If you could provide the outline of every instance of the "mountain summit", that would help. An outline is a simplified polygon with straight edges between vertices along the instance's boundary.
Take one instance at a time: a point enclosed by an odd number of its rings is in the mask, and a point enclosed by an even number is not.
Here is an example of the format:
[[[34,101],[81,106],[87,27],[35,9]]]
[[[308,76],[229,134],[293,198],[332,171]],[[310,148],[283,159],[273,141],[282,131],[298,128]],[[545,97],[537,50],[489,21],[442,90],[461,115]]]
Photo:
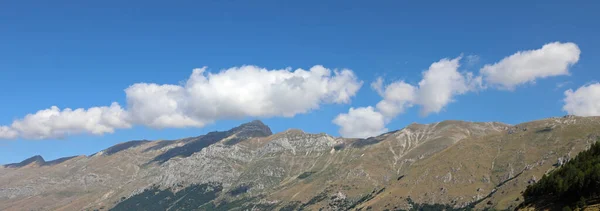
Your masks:
[[[253,121],[246,123],[243,124],[230,130],[231,131],[237,134],[237,136],[242,137],[264,137],[272,135],[271,129],[261,121],[259,120],[253,120]]]
[[[23,167],[32,164],[42,165],[46,162],[45,161],[42,156],[38,155],[36,155],[17,163],[13,163],[4,165],[4,167],[13,168]]]
[[[0,169],[0,210],[48,209],[53,210],[232,210],[360,210],[406,209],[425,206],[441,208],[512,209],[524,199],[519,194],[548,172],[563,164],[596,141],[600,135],[600,117],[570,117],[552,118],[514,125],[492,122],[445,121],[431,124],[411,124],[405,128],[366,139],[337,138],[326,134],[311,134],[295,130],[273,134],[268,126],[259,121],[252,121],[226,131],[216,131],[200,136],[171,141],[134,141],[118,144],[92,156],[71,157],[45,163],[39,155],[17,164],[6,165]]]

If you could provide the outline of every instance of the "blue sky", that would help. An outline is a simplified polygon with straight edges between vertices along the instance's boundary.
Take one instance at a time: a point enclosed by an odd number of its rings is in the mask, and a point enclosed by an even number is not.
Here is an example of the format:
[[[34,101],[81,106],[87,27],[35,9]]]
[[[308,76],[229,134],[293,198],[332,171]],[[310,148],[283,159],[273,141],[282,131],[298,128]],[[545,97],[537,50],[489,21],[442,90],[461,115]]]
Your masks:
[[[563,109],[566,91],[595,83],[600,76],[600,51],[598,13],[600,2],[582,1],[575,4],[565,1],[509,1],[497,2],[465,1],[461,2],[437,1],[417,2],[383,1],[368,2],[364,1],[289,1],[182,1],[178,3],[159,1],[112,1],[90,2],[58,1],[4,1],[0,7],[0,98],[3,104],[0,114],[0,125],[10,126],[13,121],[52,106],[60,108],[87,108],[110,105],[115,102],[125,109],[128,104],[124,90],[135,83],[181,84],[189,78],[194,68],[207,67],[206,71],[217,74],[220,70],[247,65],[254,65],[270,70],[287,68],[308,70],[316,64],[331,69],[350,69],[362,86],[344,103],[322,103],[304,113],[297,113],[294,117],[238,115],[216,119],[199,127],[157,129],[141,124],[99,135],[84,133],[40,140],[23,137],[0,141],[0,163],[17,162],[38,153],[48,160],[71,155],[90,154],[123,141],[143,139],[173,139],[203,134],[215,130],[224,130],[253,119],[261,119],[276,133],[292,127],[315,133],[324,132],[338,136],[340,127],[331,121],[352,108],[375,106],[382,98],[369,85],[381,77],[387,85],[399,80],[415,86],[423,79],[422,72],[443,58],[453,59],[463,55],[458,71],[478,73],[485,64],[493,64],[520,51],[539,49],[551,42],[574,43],[581,51],[579,59],[568,67],[568,74],[535,79],[535,83],[524,83],[511,90],[493,88],[479,89],[456,95],[438,112],[423,116],[416,105],[386,120],[385,127],[391,130],[399,129],[412,122],[427,123],[450,119],[473,121],[499,121],[511,124],[567,114]],[[477,55],[478,61],[468,62],[469,55]]]

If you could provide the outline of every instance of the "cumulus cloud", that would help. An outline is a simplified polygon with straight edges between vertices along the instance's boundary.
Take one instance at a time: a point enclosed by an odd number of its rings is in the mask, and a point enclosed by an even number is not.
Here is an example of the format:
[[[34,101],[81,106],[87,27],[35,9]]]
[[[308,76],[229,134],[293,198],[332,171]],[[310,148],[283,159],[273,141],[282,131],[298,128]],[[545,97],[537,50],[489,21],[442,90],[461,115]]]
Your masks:
[[[371,107],[351,108],[349,112],[338,115],[332,122],[340,127],[339,133],[343,136],[363,138],[380,134],[385,128],[385,124],[395,117],[414,105],[421,105],[421,115],[426,115],[439,112],[448,104],[452,102],[455,96],[465,93],[476,88],[476,84],[480,83],[480,79],[474,78],[472,73],[461,73],[457,70],[460,66],[461,57],[453,59],[443,59],[430,65],[429,69],[425,70],[422,74],[423,78],[418,84],[418,86],[414,86],[403,81],[394,81],[383,88],[383,79],[379,78],[371,84],[372,88],[384,98],[376,105],[376,110]],[[373,120],[369,123],[378,122],[367,128],[363,125],[365,121],[356,121],[358,120]]]
[[[379,95],[383,95],[383,79],[382,77],[378,77],[375,81],[371,83],[371,88],[376,91]]]
[[[573,115],[584,116],[600,116],[600,83],[595,83],[583,86],[574,91],[571,89],[567,90],[564,94],[565,94],[563,110]]]
[[[385,128],[385,124],[384,116],[379,112],[375,111],[373,107],[369,106],[368,107],[350,108],[348,113],[338,115],[332,122],[340,127],[340,133],[345,137],[354,137],[361,138],[373,136],[389,131]]]
[[[439,113],[449,104],[454,101],[456,96],[465,94],[469,92],[477,92],[489,87],[509,90],[513,90],[519,85],[527,83],[534,83],[536,79],[569,74],[569,67],[579,61],[580,50],[575,43],[567,43],[553,42],[545,45],[541,48],[536,50],[521,51],[509,56],[494,64],[486,64],[479,71],[479,76],[469,72],[459,72],[462,56],[454,59],[443,59],[430,65],[428,69],[422,73],[422,78],[416,86],[398,80],[385,86],[382,78],[379,78],[370,85],[383,98],[373,110],[368,107],[353,109],[371,111],[359,113],[362,119],[368,119],[364,116],[370,115],[372,120],[382,116],[384,124],[373,124],[378,127],[366,128],[363,133],[361,123],[353,120],[358,118],[349,118],[351,112],[341,114],[335,119],[334,123],[340,126],[340,135],[350,137],[365,137],[378,135],[376,131],[382,130],[389,121],[413,106],[419,106],[421,115],[425,116],[434,113]],[[574,92],[570,90],[566,92],[565,104],[564,110],[570,113],[578,115],[597,115],[600,111],[600,97],[585,97],[596,93],[597,88],[590,86],[581,88]],[[479,62],[479,56],[470,55],[465,58],[467,66],[471,66]],[[348,128],[356,129],[360,131],[352,131]],[[360,124],[355,127],[351,124]],[[349,122],[341,122],[346,119]]]
[[[569,74],[569,67],[578,62],[581,53],[579,47],[574,43],[567,43],[553,42],[545,45],[541,48],[535,50],[521,51],[509,56],[494,64],[485,65],[480,71],[486,83],[502,89],[514,90],[516,86],[527,83],[533,83],[536,79]]]
[[[415,87],[403,81],[396,81],[386,86],[384,91],[381,92],[381,96],[384,98],[376,105],[377,110],[389,119],[399,114],[404,112],[407,108],[411,107],[415,101],[417,92]]]
[[[136,123],[158,128],[171,127],[200,127],[219,119],[247,117],[270,117],[277,116],[290,117],[316,109],[322,104],[335,103],[348,103],[362,85],[352,71],[346,69],[339,71],[332,71],[322,66],[315,66],[308,70],[298,69],[292,72],[290,69],[270,70],[254,66],[245,66],[227,69],[216,74],[206,73],[206,68],[195,69],[185,84],[179,85],[136,84],[126,89],[127,99],[129,110],[133,119]]]
[[[272,117],[276,116],[291,117],[317,109],[323,104],[331,104],[348,103],[362,85],[353,72],[347,69],[333,70],[317,65],[308,70],[300,69],[293,70],[289,69],[269,70],[255,66],[246,66],[230,68],[216,73],[208,73],[205,68],[195,69],[187,81],[181,85],[145,83],[133,84],[125,90],[127,103],[127,109],[122,108],[115,102],[109,107],[95,107],[87,109],[60,109],[56,107],[39,111],[34,114],[29,114],[7,126],[0,127],[0,139],[20,137],[31,139],[41,139],[62,137],[72,134],[88,133],[97,135],[114,132],[115,129],[128,128],[135,124],[158,128],[202,127],[217,120],[247,117]]]
[[[18,133],[14,130],[11,128],[7,126],[0,126],[0,139],[13,139],[17,137],[18,135]]]
[[[324,104],[337,104],[348,103],[363,84],[350,69],[333,70],[317,65],[307,70],[301,69],[286,69],[270,70],[255,66],[245,66],[229,68],[215,73],[207,72],[207,67],[195,69],[189,78],[181,84],[136,83],[125,89],[126,97],[125,109],[115,102],[110,106],[94,107],[86,109],[61,109],[54,107],[36,112],[14,121],[11,125],[0,126],[0,139],[23,138],[37,139],[54,138],[83,133],[100,135],[136,125],[160,128],[201,127],[222,119],[232,119],[246,117],[291,117],[317,109]],[[577,44],[554,42],[535,50],[521,51],[509,56],[494,64],[484,65],[476,76],[471,72],[459,72],[462,57],[451,59],[446,58],[433,63],[422,74],[422,79],[415,85],[400,80],[385,84],[384,79],[380,77],[370,85],[383,99],[374,106],[351,108],[348,113],[340,114],[332,122],[340,126],[340,134],[347,137],[368,137],[386,131],[385,125],[399,114],[414,106],[420,107],[421,116],[440,112],[458,96],[474,91],[482,90],[487,87],[511,90],[522,84],[532,83],[541,78],[570,74],[568,69],[579,60],[580,51]],[[579,115],[596,115],[595,98],[586,99],[582,93],[590,93],[595,91],[595,85],[590,85],[574,91],[568,90],[566,94],[564,111]],[[471,65],[479,61],[479,56],[466,56],[466,63]]]
[[[438,113],[448,104],[453,101],[453,96],[466,93],[469,89],[465,75],[458,72],[460,57],[450,60],[446,58],[432,64],[427,71],[423,72],[423,78],[419,83],[419,88],[417,96],[417,103],[422,106],[421,113],[423,115],[427,115],[431,113]]]
[[[366,107],[350,108],[348,113],[339,114],[332,122],[340,127],[339,132],[342,136],[352,138],[364,138],[378,135],[387,131],[386,125],[391,119],[411,106],[415,100],[416,91],[415,87],[403,81],[398,81],[391,83],[384,87],[383,86],[383,78],[379,77],[371,85],[372,88],[384,98],[376,105],[376,109],[370,106]]]
[[[110,107],[94,107],[87,109],[74,109],[66,108],[62,110],[55,106],[48,109],[41,110],[33,114],[27,114],[24,118],[16,120],[11,124],[10,128],[3,126],[9,130],[9,134],[12,129],[13,139],[18,135],[24,138],[33,139],[59,138],[73,134],[89,133],[97,135],[108,133],[112,133],[117,129],[131,127],[127,114],[117,103],[113,103]]]

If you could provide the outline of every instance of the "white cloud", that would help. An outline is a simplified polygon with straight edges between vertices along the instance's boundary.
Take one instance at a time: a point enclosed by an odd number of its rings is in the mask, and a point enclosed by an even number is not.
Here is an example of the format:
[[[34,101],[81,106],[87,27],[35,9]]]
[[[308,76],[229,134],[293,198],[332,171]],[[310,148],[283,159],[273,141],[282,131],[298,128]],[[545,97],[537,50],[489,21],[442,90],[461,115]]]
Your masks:
[[[126,89],[128,106],[133,119],[136,123],[158,128],[169,127],[185,127],[189,126],[200,127],[219,119],[247,117],[270,117],[277,116],[290,117],[316,109],[322,104],[335,103],[348,103],[362,85],[352,71],[346,69],[339,71],[333,71],[320,66],[315,66],[308,70],[298,69],[292,72],[290,69],[270,70],[254,66],[244,66],[225,70],[215,74],[207,73],[205,68],[195,69],[187,82],[183,85],[136,84]]]
[[[341,114],[336,117],[333,121],[333,123],[341,127],[339,132],[343,137],[360,138],[364,138],[368,137],[375,136],[388,131],[385,127],[385,123],[384,116],[380,113],[374,110],[373,107],[369,106],[370,107],[350,108],[348,114]]]
[[[416,87],[402,81],[397,81],[387,85],[382,91],[382,79],[378,78],[372,85],[380,94],[384,98],[376,106],[379,111],[388,118],[392,118],[403,112],[406,109],[416,104],[421,106],[421,114],[426,115],[440,112],[445,106],[453,101],[454,96],[466,93],[466,92],[478,89],[482,78],[474,77],[471,72],[463,73],[458,72],[459,64],[461,57],[453,59],[443,59],[430,65],[429,69],[422,73],[423,78]]]
[[[18,133],[14,130],[11,128],[7,126],[0,126],[0,139],[13,139],[17,137],[18,135]]]
[[[503,89],[513,90],[518,85],[526,83],[533,83],[536,79],[569,74],[569,67],[579,61],[580,50],[576,44],[572,43],[567,43],[553,42],[545,45],[541,48],[536,50],[521,51],[507,57],[492,65],[487,64],[479,71],[484,79],[489,85],[493,85]]]
[[[375,90],[379,95],[383,95],[383,79],[382,77],[378,77],[375,81],[371,83],[371,88]]]
[[[574,91],[571,89],[567,90],[564,94],[565,94],[563,110],[573,115],[584,116],[600,116],[600,83],[596,83],[583,86]]]
[[[68,108],[61,110],[55,105],[48,109],[38,111],[34,114],[27,114],[24,118],[16,120],[12,123],[8,131],[13,131],[12,135],[14,139],[18,135],[25,138],[32,139],[61,138],[68,135],[74,134],[89,133],[97,135],[108,133],[113,133],[115,129],[132,127],[128,120],[127,114],[117,103],[113,103],[110,107],[93,107],[86,110],[81,108],[75,110]]]
[[[230,68],[214,73],[208,73],[205,68],[195,69],[187,81],[181,84],[166,84],[142,83],[133,84],[125,90],[127,107],[122,109],[116,102],[108,107],[94,107],[87,109],[61,109],[54,107],[36,112],[14,121],[11,125],[0,126],[0,140],[20,137],[34,139],[54,138],[83,133],[98,134],[112,133],[117,129],[141,125],[157,128],[201,127],[221,119],[232,119],[246,117],[291,117],[317,109],[324,104],[335,104],[348,103],[363,84],[350,69],[333,70],[317,65],[308,70],[298,69],[294,70],[290,69],[269,70],[254,66],[246,66]],[[340,134],[351,137],[364,137],[387,131],[385,125],[394,118],[412,106],[420,106],[422,116],[440,112],[459,95],[489,87],[511,90],[522,84],[532,83],[541,78],[569,74],[569,68],[579,60],[580,50],[576,44],[555,42],[544,45],[541,49],[518,52],[494,64],[488,64],[481,68],[477,76],[470,72],[459,72],[461,57],[453,59],[442,59],[432,64],[422,74],[422,78],[418,84],[412,85],[403,81],[396,81],[385,85],[383,78],[379,78],[370,85],[383,99],[373,107],[351,108],[348,113],[339,115],[333,122],[341,127]],[[575,91],[567,90],[564,111],[578,115],[595,115],[595,101],[582,97],[583,87]],[[476,56],[467,56],[466,60],[467,64],[473,64],[480,59]]]
[[[402,81],[393,82],[383,88],[383,79],[379,78],[371,84],[372,88],[378,92],[383,98],[376,106],[376,110],[370,107],[351,108],[348,113],[339,114],[334,120],[334,124],[341,126],[339,132],[342,136],[363,138],[380,134],[383,130],[389,121],[409,108],[416,104],[422,107],[421,111],[422,115],[426,115],[439,112],[448,104],[453,101],[455,95],[463,94],[476,88],[481,82],[481,77],[473,77],[473,73],[462,73],[458,72],[459,64],[461,57],[453,59],[443,59],[432,64],[429,69],[423,72],[423,78],[416,87]]]
[[[366,107],[353,109],[355,114],[347,113],[338,115],[334,123],[341,126],[340,132],[344,137],[348,134],[360,137],[372,136],[379,129],[384,128],[389,121],[412,106],[417,105],[421,107],[420,115],[427,115],[440,112],[450,103],[454,101],[455,96],[465,94],[472,91],[479,91],[489,87],[512,90],[518,85],[526,83],[533,83],[536,79],[569,74],[568,68],[579,60],[580,51],[576,44],[555,42],[544,45],[541,49],[517,52],[492,65],[488,64],[480,69],[480,75],[475,75],[471,72],[459,72],[461,57],[453,59],[443,59],[430,65],[429,69],[422,73],[423,79],[415,86],[398,80],[384,87],[383,79],[379,78],[370,85],[383,99],[377,103],[376,108]],[[596,87],[582,88],[574,92],[570,90],[566,92],[565,105],[564,110],[577,115],[600,115],[600,85]],[[364,123],[355,119],[365,119],[366,115],[376,117],[383,116],[383,124],[377,124],[371,128],[365,128]],[[479,56],[471,55],[466,58],[467,65],[473,65],[479,61]],[[359,113],[355,110],[364,111]],[[355,130],[351,132],[348,128]],[[349,122],[341,122],[345,120]]]
[[[396,81],[386,86],[384,91],[382,91],[381,95],[383,98],[376,106],[377,110],[382,113],[382,115],[390,119],[401,113],[405,112],[405,109],[411,107],[416,97],[416,88],[413,86],[402,81]]]
[[[128,128],[134,125],[142,125],[157,128],[202,127],[207,124],[222,119],[249,117],[271,117],[276,116],[291,117],[317,109],[323,104],[340,103],[348,103],[362,85],[350,69],[331,70],[318,65],[307,70],[299,69],[292,71],[291,69],[269,70],[254,66],[235,67],[215,73],[207,73],[205,68],[195,69],[188,80],[182,85],[143,83],[134,84],[126,89],[127,109],[122,108],[115,102],[109,107],[94,107],[87,109],[60,109],[54,106],[49,109],[42,110],[15,121],[9,126],[0,126],[0,139],[20,137],[34,139],[60,138],[68,135],[86,133],[100,135],[106,133],[112,133],[115,129]]]
[[[446,58],[432,64],[427,71],[423,72],[423,78],[419,83],[419,87],[417,97],[416,99],[418,104],[422,106],[421,113],[423,115],[427,115],[431,113],[438,113],[448,104],[453,101],[453,96],[466,93],[469,89],[465,75],[458,72],[460,57],[450,60]]]
[[[132,119],[137,123],[157,128],[174,127],[192,127],[190,126],[202,127],[211,120],[201,120],[191,118],[186,111],[189,97],[182,86],[174,85],[164,85],[140,83],[131,86],[125,90],[127,98],[128,109]]]

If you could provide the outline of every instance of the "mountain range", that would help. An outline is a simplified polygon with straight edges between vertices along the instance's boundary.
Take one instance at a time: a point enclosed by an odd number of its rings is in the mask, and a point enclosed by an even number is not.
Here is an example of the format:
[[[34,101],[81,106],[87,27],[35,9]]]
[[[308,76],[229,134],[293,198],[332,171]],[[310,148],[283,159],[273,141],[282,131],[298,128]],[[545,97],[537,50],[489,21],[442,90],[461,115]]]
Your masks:
[[[408,210],[424,206],[446,209],[513,209],[523,201],[522,192],[548,172],[562,165],[580,152],[586,149],[600,137],[600,117],[579,117],[570,115],[512,125],[496,122],[445,121],[429,124],[411,124],[402,129],[363,139],[335,137],[324,133],[312,134],[293,129],[273,134],[268,126],[259,121],[246,123],[227,131],[216,131],[203,135],[175,140],[138,140],[121,143],[89,156],[76,156],[47,161],[40,156],[34,156],[19,163],[9,164],[0,167],[0,210]]]

